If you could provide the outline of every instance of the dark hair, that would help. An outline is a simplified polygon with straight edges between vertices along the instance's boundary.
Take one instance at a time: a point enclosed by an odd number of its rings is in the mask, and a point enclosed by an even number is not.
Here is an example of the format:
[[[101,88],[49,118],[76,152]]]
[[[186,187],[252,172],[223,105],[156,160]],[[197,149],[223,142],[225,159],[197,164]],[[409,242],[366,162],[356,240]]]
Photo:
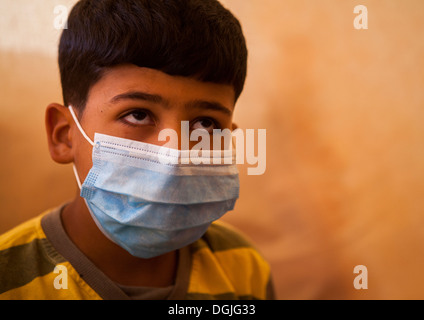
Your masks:
[[[59,46],[59,65],[64,103],[66,106],[70,104],[82,110],[85,106],[89,91],[94,84],[100,80],[105,69],[121,64],[128,64],[159,70],[168,74],[195,78],[201,81],[232,85],[235,91],[236,101],[243,89],[246,76],[247,62],[247,48],[239,21],[216,0],[81,0],[73,7],[68,19],[68,29],[63,30]]]

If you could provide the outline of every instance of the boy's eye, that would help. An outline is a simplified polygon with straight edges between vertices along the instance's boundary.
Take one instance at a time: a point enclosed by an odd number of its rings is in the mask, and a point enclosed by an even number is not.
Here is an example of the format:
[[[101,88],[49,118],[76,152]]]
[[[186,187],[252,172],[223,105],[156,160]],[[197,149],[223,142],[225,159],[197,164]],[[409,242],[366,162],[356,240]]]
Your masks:
[[[208,131],[211,135],[212,134],[214,129],[218,129],[218,127],[215,121],[209,118],[204,118],[195,121],[192,126],[192,130],[201,129]]]
[[[154,122],[150,115],[147,111],[141,110],[134,110],[129,113],[123,117],[124,120],[130,124],[135,125],[149,125],[154,124]]]

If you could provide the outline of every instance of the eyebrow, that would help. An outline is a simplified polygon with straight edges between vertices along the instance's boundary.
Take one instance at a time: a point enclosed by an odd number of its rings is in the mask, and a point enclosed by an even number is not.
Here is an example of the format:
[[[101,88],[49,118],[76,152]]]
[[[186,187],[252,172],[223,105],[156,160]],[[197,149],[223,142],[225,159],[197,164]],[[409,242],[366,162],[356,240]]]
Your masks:
[[[186,108],[193,108],[198,109],[209,110],[218,111],[226,114],[231,116],[233,113],[231,110],[221,104],[222,103],[207,101],[199,100],[195,100],[191,102],[189,102],[186,106]]]
[[[123,100],[139,100],[146,101],[158,104],[162,104],[166,105],[167,103],[166,102],[161,96],[153,94],[149,94],[144,92],[136,91],[128,91],[130,92],[123,93],[113,97],[110,101],[111,103],[115,103],[119,102]]]
[[[123,100],[139,100],[151,102],[157,104],[161,104],[168,108],[168,101],[163,98],[161,95],[151,94],[139,91],[130,91],[115,96],[109,101],[114,104],[119,102]],[[186,104],[185,107],[188,109],[194,108],[197,109],[209,110],[218,111],[226,114],[232,116],[233,112],[228,108],[222,105],[221,103],[213,101],[198,100],[194,100]]]

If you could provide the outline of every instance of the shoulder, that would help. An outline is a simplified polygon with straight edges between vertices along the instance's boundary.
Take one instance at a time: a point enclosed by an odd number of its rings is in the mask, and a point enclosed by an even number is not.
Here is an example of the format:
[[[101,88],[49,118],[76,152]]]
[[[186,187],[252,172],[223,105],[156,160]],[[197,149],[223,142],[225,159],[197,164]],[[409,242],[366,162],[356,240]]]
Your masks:
[[[55,248],[44,231],[46,219],[60,213],[62,206],[47,211],[36,217],[20,225],[0,236],[0,300],[56,300],[69,299],[73,300],[80,299],[100,299],[100,296],[84,281],[73,267]],[[66,279],[67,290],[61,290],[57,289],[57,283],[58,279]]]
[[[21,224],[5,233],[0,236],[0,253],[5,250],[10,249],[14,247],[25,245],[34,241],[45,238],[44,232],[41,227],[41,219],[47,212],[44,213]]]
[[[222,222],[215,222],[209,228],[203,237],[198,241],[192,245],[193,257],[192,278],[196,278],[192,284],[191,291],[198,292],[205,288],[216,298],[221,298],[230,299],[235,297],[241,299],[265,299],[269,298],[269,292],[271,285],[271,272],[269,264],[259,251],[255,248],[247,237],[230,225]]]
[[[216,221],[210,226],[205,234],[202,239],[205,243],[211,250],[215,252],[222,251],[239,248],[253,248],[252,242],[240,231],[234,227],[227,223],[220,221]]]
[[[212,224],[202,239],[206,244],[208,248],[220,262],[235,267],[243,262],[242,268],[249,269],[249,272],[266,279],[270,273],[270,266],[266,260],[259,251],[245,235],[234,227],[226,223],[220,221]]]
[[[37,277],[42,276],[50,272],[54,267],[55,263],[46,252],[46,244],[48,242],[41,226],[41,218],[50,211],[47,211],[39,216],[28,221],[16,227],[0,236],[0,294],[22,286],[30,282]]]

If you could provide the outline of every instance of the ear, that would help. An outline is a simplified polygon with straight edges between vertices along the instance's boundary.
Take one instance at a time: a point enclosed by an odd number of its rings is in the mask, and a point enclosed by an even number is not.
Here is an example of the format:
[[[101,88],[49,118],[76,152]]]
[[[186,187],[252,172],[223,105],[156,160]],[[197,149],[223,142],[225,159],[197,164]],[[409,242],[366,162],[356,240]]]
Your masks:
[[[236,123],[232,123],[232,131],[236,130],[237,128],[238,130],[238,125]]]
[[[52,103],[46,107],[45,123],[47,134],[49,151],[53,160],[58,163],[65,164],[73,162],[74,158],[74,155],[72,147],[71,124],[72,119],[68,109],[63,105]]]

